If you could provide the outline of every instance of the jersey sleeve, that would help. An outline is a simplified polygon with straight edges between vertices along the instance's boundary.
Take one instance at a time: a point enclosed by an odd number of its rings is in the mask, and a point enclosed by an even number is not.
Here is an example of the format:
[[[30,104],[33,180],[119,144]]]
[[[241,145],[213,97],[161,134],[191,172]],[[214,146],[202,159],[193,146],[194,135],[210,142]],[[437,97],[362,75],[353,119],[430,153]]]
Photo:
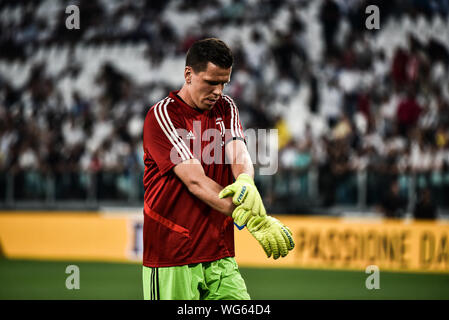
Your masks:
[[[179,163],[194,158],[190,149],[182,138],[182,133],[186,131],[184,122],[181,116],[166,107],[170,102],[170,98],[163,100],[150,109],[144,122],[143,137],[143,143],[144,151],[157,165],[162,176]]]
[[[236,139],[244,141],[246,144],[246,140],[243,131],[243,127],[240,120],[239,113],[238,109],[233,99],[226,95],[223,95],[224,105],[224,111],[223,119],[225,127],[225,144],[231,141]]]

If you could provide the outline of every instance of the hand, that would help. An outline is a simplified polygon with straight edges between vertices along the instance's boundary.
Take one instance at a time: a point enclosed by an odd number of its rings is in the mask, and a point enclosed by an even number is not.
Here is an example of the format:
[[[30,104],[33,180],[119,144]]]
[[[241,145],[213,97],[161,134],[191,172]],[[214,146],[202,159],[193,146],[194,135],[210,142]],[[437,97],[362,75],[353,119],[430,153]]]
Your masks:
[[[219,198],[225,198],[233,195],[233,203],[238,207],[231,213],[235,223],[239,226],[244,226],[252,216],[266,217],[266,211],[262,201],[262,199],[252,178],[247,174],[244,173],[239,175],[234,183],[227,186],[219,193]]]
[[[293,249],[295,245],[293,239],[290,229],[284,225],[276,218],[269,216],[263,217],[252,217],[247,224],[247,228],[254,237],[262,246],[268,258],[272,255],[274,259],[278,259],[280,256],[285,257],[289,251]]]
[[[253,216],[251,211],[249,210],[244,209],[242,205],[236,207],[232,213],[232,217],[234,221],[234,223],[237,227],[239,230],[243,229],[251,217]]]

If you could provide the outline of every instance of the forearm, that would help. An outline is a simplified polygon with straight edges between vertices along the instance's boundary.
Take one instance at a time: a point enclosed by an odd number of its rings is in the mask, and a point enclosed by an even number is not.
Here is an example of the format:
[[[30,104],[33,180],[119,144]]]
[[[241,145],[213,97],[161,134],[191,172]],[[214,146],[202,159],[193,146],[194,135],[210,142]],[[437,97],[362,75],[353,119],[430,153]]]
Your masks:
[[[245,173],[249,175],[253,178],[254,178],[254,168],[252,162],[245,157],[240,162],[234,163],[231,164],[231,169],[234,177],[237,178],[240,174]]]
[[[241,141],[233,141],[227,144],[226,151],[227,156],[230,160],[231,169],[234,177],[237,178],[240,174],[245,173],[249,175],[254,179],[254,167],[249,153],[246,148],[245,144]]]
[[[197,159],[191,159],[179,164],[174,167],[174,172],[177,176],[185,185],[192,194],[212,208],[226,215],[231,216],[235,207],[231,199],[220,199],[219,194],[223,187],[208,177],[205,173],[203,168]]]
[[[223,188],[223,187],[208,177],[204,176],[198,180],[188,186],[189,191],[195,196],[208,205],[214,209],[228,216],[231,216],[235,206],[232,202],[232,198],[227,198],[221,199],[217,196]]]

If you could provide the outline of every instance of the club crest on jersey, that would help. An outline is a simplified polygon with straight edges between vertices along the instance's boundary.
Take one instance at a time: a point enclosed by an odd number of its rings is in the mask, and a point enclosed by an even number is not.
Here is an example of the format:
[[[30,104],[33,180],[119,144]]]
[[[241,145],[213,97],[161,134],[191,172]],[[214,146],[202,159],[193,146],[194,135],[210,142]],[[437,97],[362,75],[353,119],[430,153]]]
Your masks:
[[[225,127],[224,122],[221,117],[218,117],[216,120],[216,125],[219,127],[222,138],[223,137],[225,136]]]

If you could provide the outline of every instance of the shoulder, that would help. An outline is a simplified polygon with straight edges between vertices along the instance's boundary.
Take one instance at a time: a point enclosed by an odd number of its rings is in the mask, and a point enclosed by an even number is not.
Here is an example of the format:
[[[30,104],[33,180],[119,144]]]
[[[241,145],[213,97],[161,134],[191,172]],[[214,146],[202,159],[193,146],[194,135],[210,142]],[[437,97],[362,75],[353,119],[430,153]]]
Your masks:
[[[227,95],[222,95],[222,97],[220,99],[220,104],[221,112],[225,114],[236,114],[238,111],[237,105],[231,97]]]
[[[145,122],[156,122],[158,123],[172,121],[178,119],[180,116],[177,106],[174,99],[168,96],[163,99],[159,101],[151,107],[147,113],[146,117]]]
[[[174,99],[168,96],[163,99],[159,101],[152,106],[150,108],[146,116],[150,115],[154,115],[153,116],[161,111],[166,111],[164,110],[170,111],[170,113],[174,112],[175,107],[175,103]]]
[[[236,105],[234,101],[230,96],[226,95],[222,95],[221,99],[222,101],[223,106],[227,107],[228,108],[236,108]]]

